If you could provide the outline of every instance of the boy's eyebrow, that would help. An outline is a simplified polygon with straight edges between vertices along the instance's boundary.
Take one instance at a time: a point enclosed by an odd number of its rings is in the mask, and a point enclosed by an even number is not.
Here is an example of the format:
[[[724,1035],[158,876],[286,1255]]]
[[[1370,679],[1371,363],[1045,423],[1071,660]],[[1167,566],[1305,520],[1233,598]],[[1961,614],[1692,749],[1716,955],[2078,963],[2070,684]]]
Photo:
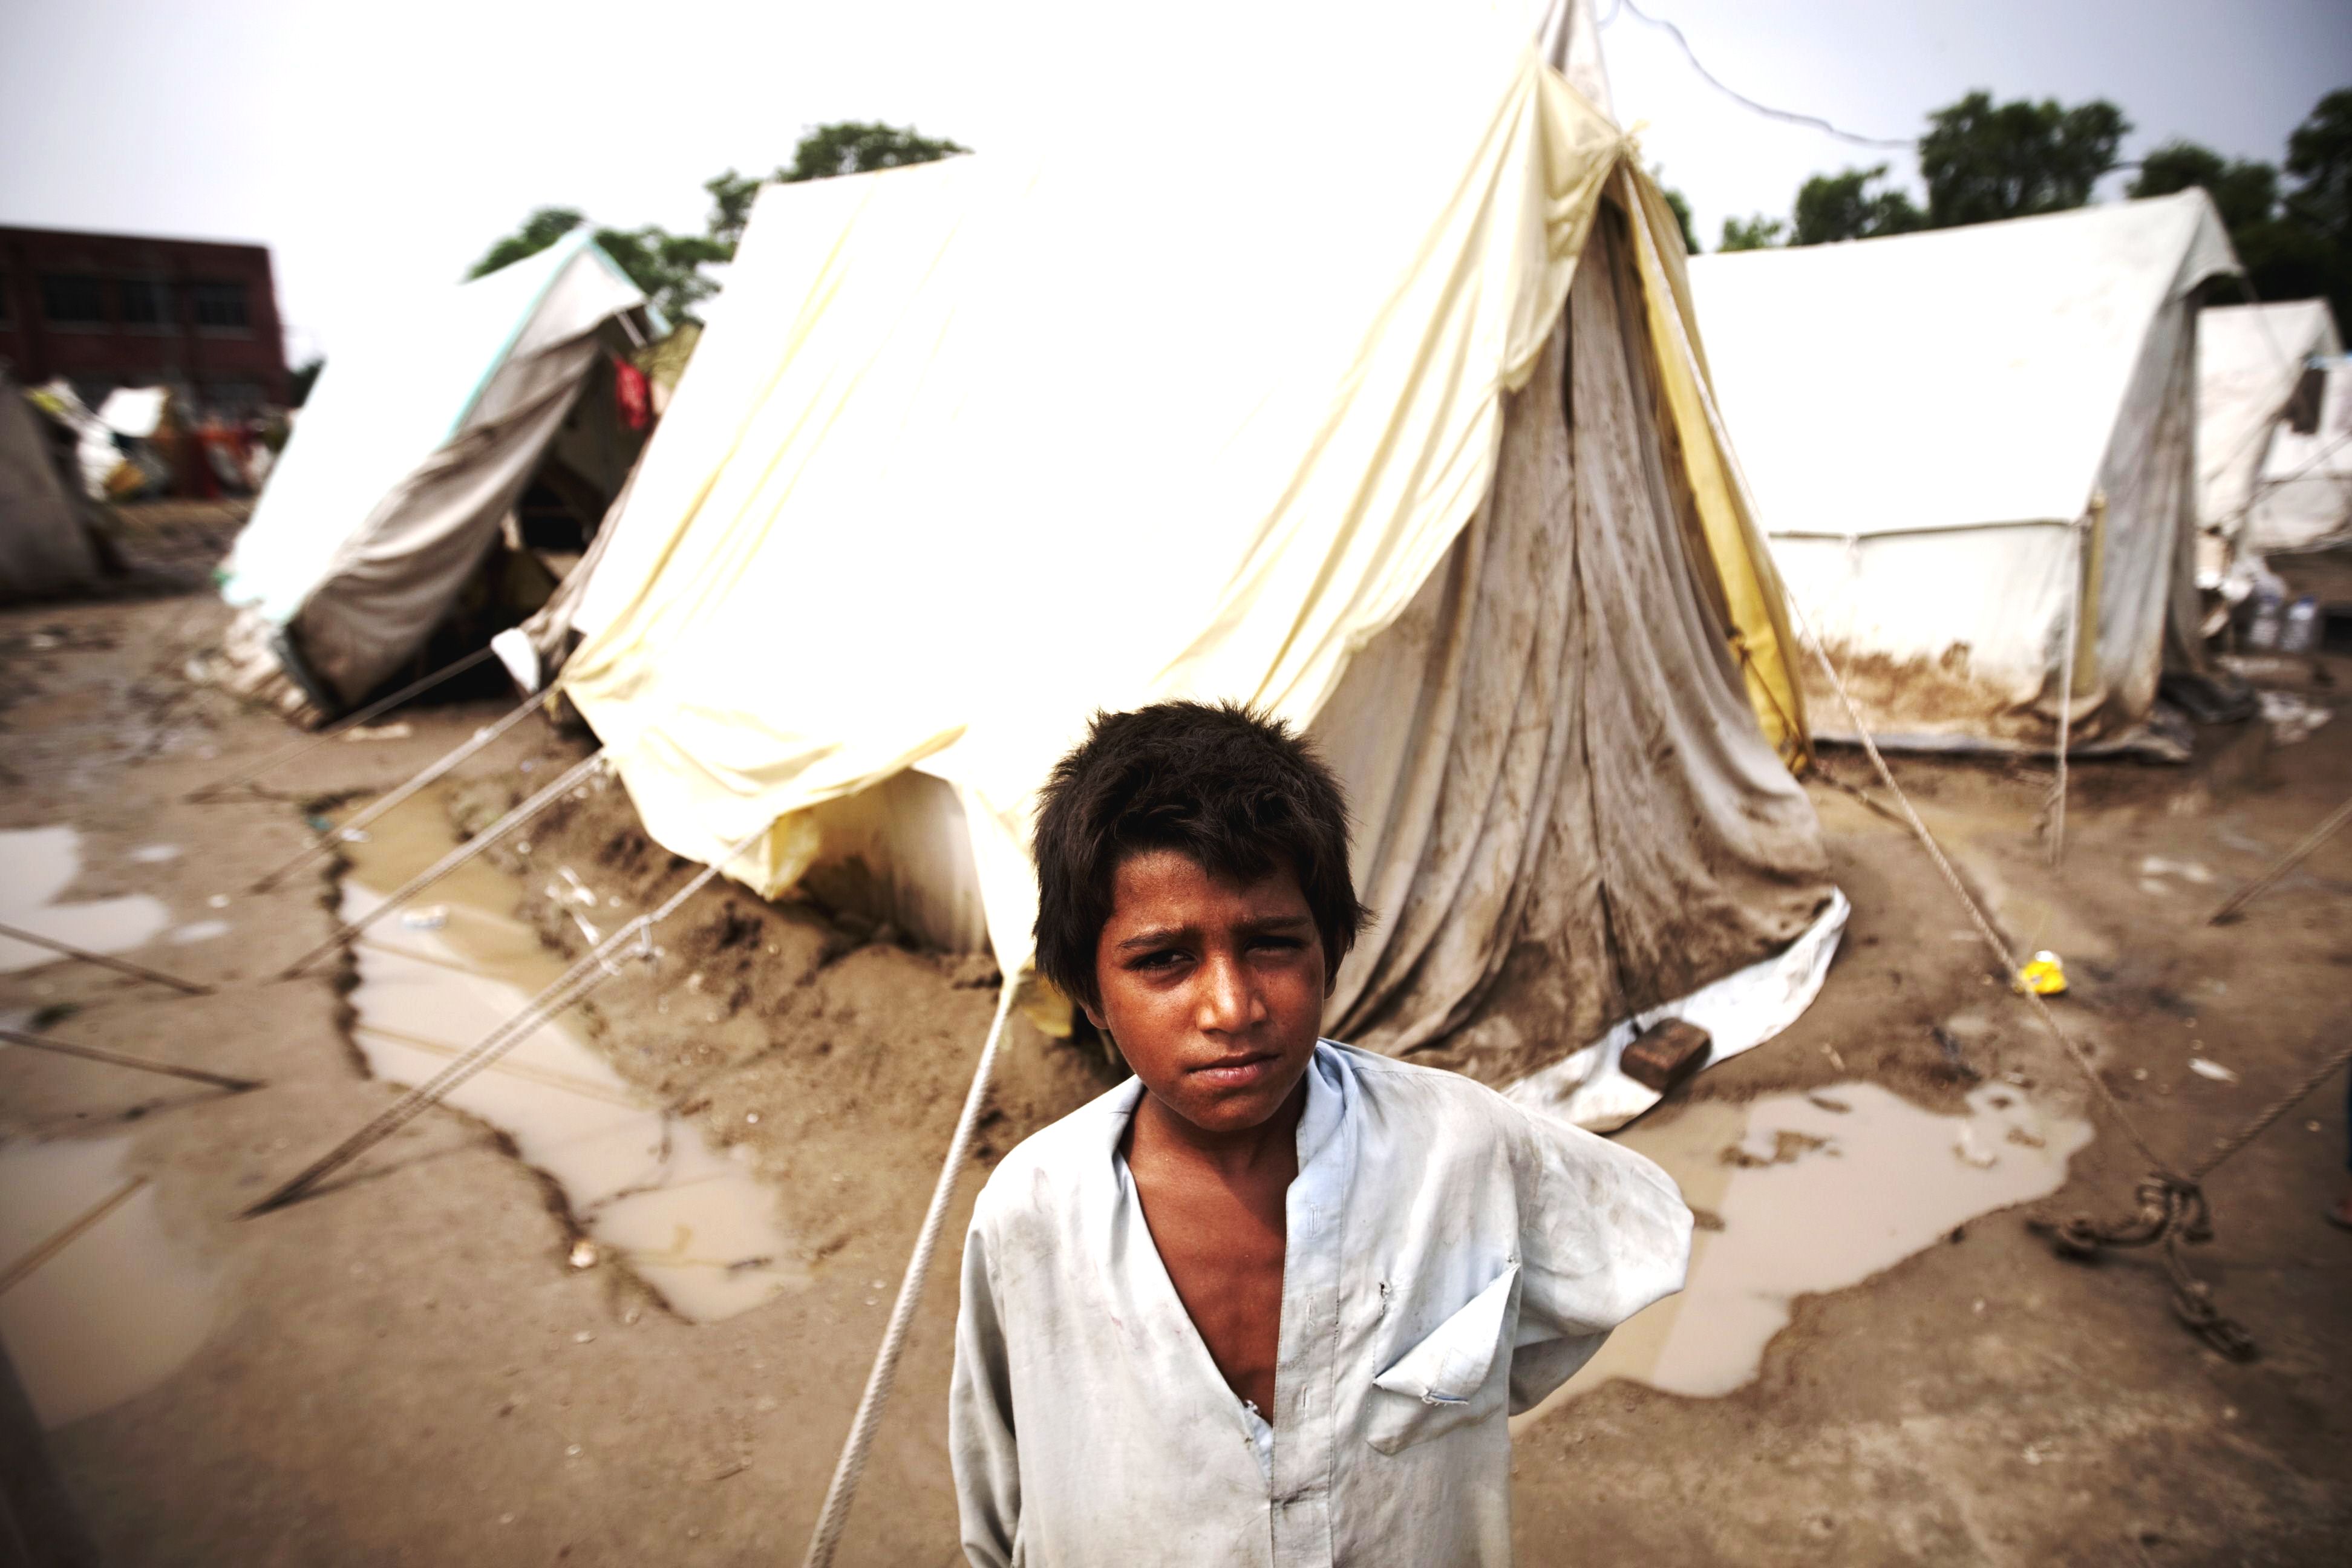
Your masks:
[[[1188,926],[1169,926],[1147,930],[1117,943],[1118,951],[1142,950],[1160,946],[1197,934],[1195,928]],[[1259,920],[1242,922],[1234,929],[1246,934],[1257,934],[1292,931],[1312,926],[1311,915],[1300,913],[1271,916]]]

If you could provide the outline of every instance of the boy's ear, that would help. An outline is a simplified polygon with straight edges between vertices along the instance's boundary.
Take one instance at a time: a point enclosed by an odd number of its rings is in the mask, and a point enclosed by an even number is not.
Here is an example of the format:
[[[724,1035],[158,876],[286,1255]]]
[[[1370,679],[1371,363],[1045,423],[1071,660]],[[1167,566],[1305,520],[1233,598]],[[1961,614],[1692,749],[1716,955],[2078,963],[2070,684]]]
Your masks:
[[[1108,1037],[1110,1032],[1103,1017],[1096,1005],[1081,1001],[1077,1004],[1092,1026],[1098,1032]]]

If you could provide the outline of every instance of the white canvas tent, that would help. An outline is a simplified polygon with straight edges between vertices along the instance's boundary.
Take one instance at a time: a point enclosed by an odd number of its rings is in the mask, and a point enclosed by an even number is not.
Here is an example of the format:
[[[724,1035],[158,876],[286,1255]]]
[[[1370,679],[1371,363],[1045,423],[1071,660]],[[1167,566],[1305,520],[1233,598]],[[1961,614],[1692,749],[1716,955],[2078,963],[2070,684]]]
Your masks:
[[[1758,717],[1796,754],[1804,731],[1783,658],[1778,588],[1697,406],[1675,224],[1623,134],[1533,47],[1468,27],[1318,71],[1279,107],[1318,129],[1313,165],[1183,147],[1027,165],[974,158],[764,191],[709,325],[587,581],[561,685],[607,748],[655,839],[705,863],[760,834],[740,873],[770,894],[803,880],[950,948],[991,945],[1010,975],[1028,963],[1034,894],[1026,841],[1037,785],[1093,712],[1177,695],[1247,700],[1307,725],[1352,788],[1359,882],[1381,918],[1339,975],[1328,1026],[1365,1044],[1458,1067],[1589,1124],[1614,1125],[1655,1100],[1614,1067],[1633,1019],[1696,1009],[1726,1055],[1769,1037],[1811,999],[1843,919],[1811,808]]]
[[[108,558],[86,512],[86,500],[73,489],[42,417],[28,405],[22,387],[0,366],[0,603],[45,600],[85,591],[98,584],[107,569]]]
[[[1989,225],[1842,244],[1700,257],[1689,268],[1708,358],[1788,593],[1828,645],[1882,742],[2047,750],[2067,714],[2074,745],[2126,742],[2149,714],[2166,658],[2196,662],[2196,300],[2200,283],[2238,265],[2209,197],[2190,193]],[[1811,710],[1821,733],[1849,736],[1853,725],[1818,689]]]
[[[290,684],[312,709],[331,714],[356,704],[417,652],[479,570],[519,499],[555,447],[610,500],[641,442],[612,418],[609,355],[625,353],[659,325],[640,290],[583,232],[486,277],[386,310],[361,337],[339,342],[228,561],[224,596],[242,610],[228,649],[250,685]]]
[[[2294,416],[2283,420],[2274,431],[2245,530],[2245,547],[2259,554],[2328,548],[2352,542],[2352,360],[2338,353],[2306,364]]]
[[[2215,308],[2201,312],[2198,328],[2199,383],[2199,463],[2201,524],[2200,582],[2209,586],[2218,584],[2245,536],[2248,521],[2273,484],[2277,469],[2269,464],[2276,437],[2294,434],[2288,416],[2314,362],[2343,354],[2343,346],[2332,312],[2324,299]],[[2250,545],[2255,551],[2283,547],[2275,534]]]

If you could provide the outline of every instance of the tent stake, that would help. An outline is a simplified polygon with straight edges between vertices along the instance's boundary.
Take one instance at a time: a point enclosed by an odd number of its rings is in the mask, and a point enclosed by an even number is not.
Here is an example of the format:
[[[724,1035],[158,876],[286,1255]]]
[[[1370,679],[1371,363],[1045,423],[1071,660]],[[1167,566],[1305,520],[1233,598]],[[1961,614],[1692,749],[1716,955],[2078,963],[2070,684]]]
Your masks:
[[[536,695],[492,724],[478,731],[470,739],[433,763],[408,781],[257,880],[247,891],[257,893],[269,889],[292,870],[327,853],[352,834],[359,832],[438,780],[506,733],[540,705]]]
[[[346,923],[282,972],[279,979],[293,978],[427,888],[479,856],[516,828],[538,816],[578,784],[601,764],[604,753],[600,748],[488,827],[445,856],[387,897],[366,914]]]
[[[176,990],[189,995],[210,994],[212,986],[188,981],[131,963],[91,952],[7,924],[0,924],[0,936],[54,952],[63,956],[99,965]]]
[[[247,783],[353,729],[398,707],[490,657],[493,650],[487,646],[356,712],[329,725],[309,738],[271,754],[265,760],[243,771],[202,786],[183,797],[187,803],[205,802],[222,792]]]
[[[246,1092],[267,1086],[262,1081],[223,1075],[1,1027],[0,1039],[11,1045],[192,1080],[236,1093]]]
[[[2230,898],[2209,916],[2206,924],[2217,925],[2228,922],[2242,908],[2294,869],[2352,819],[2352,799],[2348,799],[2314,830],[2244,889]]]

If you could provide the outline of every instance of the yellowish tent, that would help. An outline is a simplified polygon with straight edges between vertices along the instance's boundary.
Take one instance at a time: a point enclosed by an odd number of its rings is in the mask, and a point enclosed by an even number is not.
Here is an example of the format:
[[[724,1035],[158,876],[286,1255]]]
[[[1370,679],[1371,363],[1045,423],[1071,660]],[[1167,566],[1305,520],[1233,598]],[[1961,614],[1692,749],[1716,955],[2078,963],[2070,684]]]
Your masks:
[[[1809,805],[1786,768],[1806,743],[1776,578],[1701,411],[1677,230],[1626,136],[1534,47],[1469,28],[1306,81],[1283,109],[1325,138],[1311,170],[1182,149],[1026,165],[977,157],[765,192],[703,340],[580,598],[562,687],[606,745],[655,838],[706,863],[765,828],[740,874],[772,894],[806,877],[946,946],[992,945],[1010,973],[1028,962],[1034,883],[1025,847],[1036,786],[1093,712],[1179,695],[1246,699],[1311,729],[1349,783],[1360,814],[1357,874],[1383,919],[1340,976],[1331,1018],[1356,1038],[1523,1086],[1582,1120],[1621,1120],[1654,1098],[1613,1071],[1629,1025],[1746,975],[1775,995],[1717,1033],[1720,1055],[1757,1042],[1808,1001],[1842,917]]]

